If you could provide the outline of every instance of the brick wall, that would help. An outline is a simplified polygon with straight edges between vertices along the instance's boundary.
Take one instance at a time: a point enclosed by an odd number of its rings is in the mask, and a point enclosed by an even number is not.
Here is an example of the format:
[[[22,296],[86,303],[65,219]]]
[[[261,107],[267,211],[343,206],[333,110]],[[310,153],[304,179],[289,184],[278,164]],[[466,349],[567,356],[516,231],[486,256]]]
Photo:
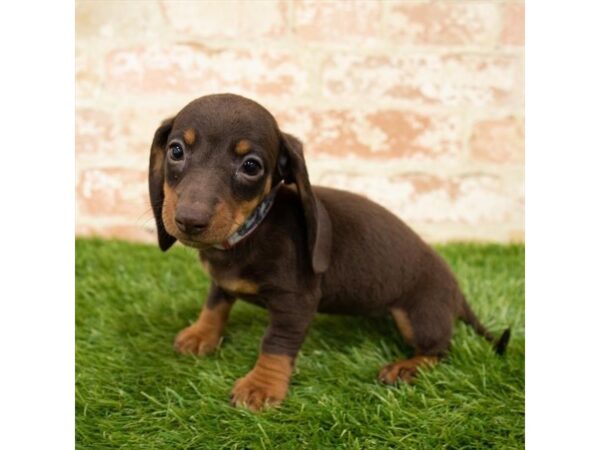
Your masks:
[[[390,208],[430,241],[461,240],[523,240],[524,86],[524,2],[508,0],[466,1],[210,1],[185,2],[145,1],[76,1],[76,107],[77,233],[154,242],[154,225],[147,195],[147,167],[150,141],[158,123],[201,95],[226,91],[248,96],[270,109],[284,129],[303,139],[312,182],[360,192]]]

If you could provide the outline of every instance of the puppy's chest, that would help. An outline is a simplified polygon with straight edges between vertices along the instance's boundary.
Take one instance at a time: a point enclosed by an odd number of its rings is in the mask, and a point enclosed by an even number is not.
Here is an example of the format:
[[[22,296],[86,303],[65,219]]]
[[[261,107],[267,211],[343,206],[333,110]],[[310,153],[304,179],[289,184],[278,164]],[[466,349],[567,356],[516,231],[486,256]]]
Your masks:
[[[244,271],[240,266],[224,263],[212,262],[201,256],[201,262],[205,270],[210,276],[216,285],[231,295],[239,297],[252,297],[258,295],[260,290],[259,284],[248,277],[243,275]]]

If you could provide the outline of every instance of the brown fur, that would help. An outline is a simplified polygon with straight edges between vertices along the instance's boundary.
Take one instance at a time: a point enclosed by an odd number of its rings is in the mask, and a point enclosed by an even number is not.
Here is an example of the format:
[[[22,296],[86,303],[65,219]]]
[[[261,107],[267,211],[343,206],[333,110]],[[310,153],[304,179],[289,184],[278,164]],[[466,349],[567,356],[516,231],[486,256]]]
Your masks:
[[[202,260],[202,264],[207,272],[211,277],[216,285],[221,289],[234,296],[249,295],[256,295],[259,291],[259,286],[252,281],[239,278],[223,277],[223,273],[218,271],[212,270],[210,263],[206,260]]]
[[[239,296],[248,295],[257,295],[259,292],[259,288],[257,284],[249,280],[241,279],[222,279],[217,282],[217,285],[227,292],[233,295]]]
[[[455,318],[462,319],[490,341],[494,339],[473,314],[447,264],[403,222],[387,210],[362,196],[343,191],[310,185],[300,140],[281,131],[269,112],[253,101],[229,93],[203,97],[190,103],[172,119],[166,120],[156,131],[151,149],[149,183],[151,201],[156,221],[160,248],[166,250],[177,240],[200,250],[200,257],[213,280],[205,307],[213,311],[224,303],[229,308],[236,297],[266,308],[270,317],[270,324],[261,343],[261,356],[253,370],[234,387],[234,405],[245,404],[254,410],[281,401],[285,396],[293,363],[316,312],[366,315],[392,315],[406,341],[415,348],[415,356],[382,369],[382,381],[412,380],[419,366],[435,362],[449,350]],[[271,209],[261,224],[248,236],[228,251],[212,246],[236,230],[267,194],[282,181],[286,184],[278,191]],[[186,146],[183,160],[172,161],[165,154],[171,142],[182,142],[182,135],[189,129],[195,130],[195,144]],[[249,154],[261,162],[262,172],[254,176],[244,175],[242,162]],[[203,323],[216,323],[221,331],[228,314],[206,316]],[[201,352],[197,330],[183,334],[191,336],[192,343],[184,348]],[[507,330],[495,346],[500,354],[506,346],[510,335]],[[239,155],[239,142],[248,141],[248,148],[244,156]]]

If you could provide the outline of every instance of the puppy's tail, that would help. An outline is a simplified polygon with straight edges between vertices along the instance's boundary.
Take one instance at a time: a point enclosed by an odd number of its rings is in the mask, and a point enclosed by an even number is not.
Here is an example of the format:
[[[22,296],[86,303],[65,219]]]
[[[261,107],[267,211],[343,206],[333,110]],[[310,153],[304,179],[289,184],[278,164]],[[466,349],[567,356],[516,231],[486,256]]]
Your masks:
[[[503,355],[509,342],[511,334],[510,328],[505,329],[497,340],[481,323],[465,300],[463,303],[463,309],[462,313],[459,317],[463,322],[471,326],[478,334],[482,336],[492,344],[495,351],[498,355]]]

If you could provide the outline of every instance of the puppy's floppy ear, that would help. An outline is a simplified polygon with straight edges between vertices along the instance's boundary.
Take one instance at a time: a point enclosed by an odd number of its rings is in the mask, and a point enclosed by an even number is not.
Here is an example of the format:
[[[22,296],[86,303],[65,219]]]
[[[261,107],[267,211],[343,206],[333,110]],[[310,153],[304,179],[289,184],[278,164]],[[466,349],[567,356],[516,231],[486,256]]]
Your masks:
[[[149,186],[150,200],[157,228],[159,248],[164,251],[168,250],[175,242],[176,238],[167,233],[162,218],[162,210],[164,198],[164,178],[165,174],[164,163],[166,151],[166,141],[173,125],[174,117],[163,121],[156,131],[154,137],[151,148],[149,170]]]
[[[296,183],[304,213],[307,231],[307,238],[313,271],[317,274],[325,272],[329,266],[331,249],[331,222],[325,207],[313,193],[303,155],[303,147],[301,142],[294,136],[281,132],[281,140],[279,162],[279,170],[286,183]]]

